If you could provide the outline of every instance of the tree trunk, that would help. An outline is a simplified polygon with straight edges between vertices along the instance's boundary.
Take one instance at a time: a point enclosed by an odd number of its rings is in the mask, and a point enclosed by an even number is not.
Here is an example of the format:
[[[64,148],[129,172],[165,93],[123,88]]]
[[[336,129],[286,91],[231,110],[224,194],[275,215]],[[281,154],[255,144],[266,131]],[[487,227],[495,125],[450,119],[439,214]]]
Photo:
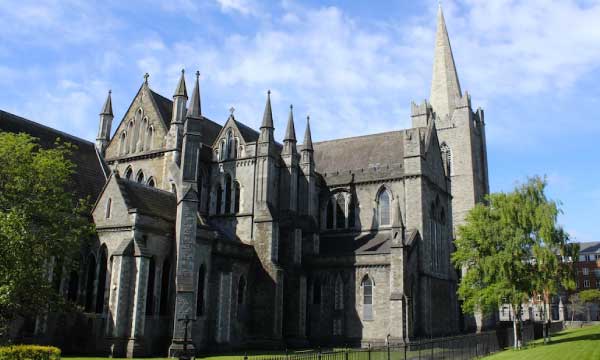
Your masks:
[[[513,313],[513,342],[514,344],[513,345],[514,349],[518,349],[518,342],[519,344],[517,329],[517,320],[518,322],[517,316],[514,305],[511,304],[511,309]]]
[[[542,311],[543,331],[544,344],[549,342],[548,327],[548,316],[546,307],[546,303],[545,298],[542,303],[543,308]]]

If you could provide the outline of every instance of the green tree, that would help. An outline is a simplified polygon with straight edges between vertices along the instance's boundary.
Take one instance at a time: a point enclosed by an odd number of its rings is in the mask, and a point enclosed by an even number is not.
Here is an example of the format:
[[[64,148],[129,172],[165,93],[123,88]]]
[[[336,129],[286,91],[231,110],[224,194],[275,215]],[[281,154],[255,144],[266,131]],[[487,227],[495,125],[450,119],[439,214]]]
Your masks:
[[[53,265],[59,263],[68,269],[72,264],[80,247],[80,241],[89,237],[92,229],[89,220],[89,208],[86,201],[76,198],[72,189],[72,178],[76,166],[68,159],[74,148],[71,144],[57,142],[52,149],[42,149],[37,143],[37,139],[25,134],[16,134],[0,132],[0,326],[0,335],[7,324],[17,316],[34,316],[51,309],[61,301],[53,287],[49,275]]]
[[[593,304],[600,304],[600,290],[596,289],[590,289],[579,292],[579,298],[581,301],[585,306],[587,317],[587,321],[590,321],[590,305]]]
[[[515,347],[519,346],[517,330],[522,304],[536,292],[552,294],[557,292],[559,284],[569,285],[564,264],[558,256],[568,251],[566,234],[556,223],[559,210],[556,203],[547,199],[544,193],[546,181],[535,176],[509,193],[495,193],[488,195],[485,204],[478,204],[467,215],[465,224],[459,227],[456,243],[456,250],[452,257],[454,264],[467,270],[458,288],[458,295],[463,301],[463,311],[468,312],[479,310],[485,313],[495,312],[503,302],[511,305],[514,316],[513,325]],[[549,271],[541,273],[541,269]]]
[[[572,324],[576,315],[582,313],[584,309],[584,306],[579,296],[580,295],[576,293],[569,296],[569,300],[571,313],[571,322]]]

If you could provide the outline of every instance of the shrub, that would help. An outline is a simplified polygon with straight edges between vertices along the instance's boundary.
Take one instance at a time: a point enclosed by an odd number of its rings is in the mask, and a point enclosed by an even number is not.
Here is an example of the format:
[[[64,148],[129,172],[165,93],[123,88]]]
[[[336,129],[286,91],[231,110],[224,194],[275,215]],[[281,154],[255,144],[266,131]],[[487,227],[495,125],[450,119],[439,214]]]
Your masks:
[[[61,351],[59,348],[49,346],[31,345],[16,345],[10,346],[0,347],[0,360],[56,360],[60,359]]]

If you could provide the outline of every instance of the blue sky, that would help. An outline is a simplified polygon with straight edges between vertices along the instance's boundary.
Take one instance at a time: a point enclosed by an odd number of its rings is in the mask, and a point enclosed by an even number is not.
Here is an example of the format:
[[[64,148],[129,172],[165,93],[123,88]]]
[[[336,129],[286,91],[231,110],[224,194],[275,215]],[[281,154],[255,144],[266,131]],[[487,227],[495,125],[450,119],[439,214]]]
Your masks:
[[[95,139],[99,112],[108,90],[112,89],[116,123],[120,119],[143,80],[143,73],[150,72],[150,87],[168,97],[173,93],[181,68],[186,68],[190,85],[194,70],[201,70],[203,114],[223,124],[232,105],[236,108],[236,118],[252,126],[259,127],[267,89],[272,89],[277,139],[282,139],[289,104],[293,102],[299,133],[302,137],[304,116],[310,113],[314,141],[409,127],[410,102],[423,100],[429,96],[437,1],[276,1],[242,0],[100,1],[56,0],[20,1],[0,0],[0,103],[0,108],[90,140]],[[486,110],[489,168],[492,191],[510,190],[516,183],[536,174],[548,176],[550,197],[563,201],[561,223],[578,241],[600,241],[600,181],[598,142],[600,134],[600,1],[560,1],[460,0],[442,2],[462,88],[471,94],[473,104]]]

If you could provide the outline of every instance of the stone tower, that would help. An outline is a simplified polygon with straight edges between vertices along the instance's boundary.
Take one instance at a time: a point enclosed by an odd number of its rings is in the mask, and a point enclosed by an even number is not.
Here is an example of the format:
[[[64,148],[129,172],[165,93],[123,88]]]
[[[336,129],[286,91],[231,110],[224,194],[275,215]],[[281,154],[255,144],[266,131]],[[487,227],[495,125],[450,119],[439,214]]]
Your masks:
[[[437,130],[443,159],[447,174],[451,179],[451,187],[454,229],[464,222],[465,217],[469,210],[477,203],[483,201],[484,197],[489,191],[484,115],[482,108],[472,111],[470,95],[466,92],[462,94],[447,30],[441,6],[438,10],[433,69],[430,98],[430,108],[427,104],[419,109],[433,117]]]

